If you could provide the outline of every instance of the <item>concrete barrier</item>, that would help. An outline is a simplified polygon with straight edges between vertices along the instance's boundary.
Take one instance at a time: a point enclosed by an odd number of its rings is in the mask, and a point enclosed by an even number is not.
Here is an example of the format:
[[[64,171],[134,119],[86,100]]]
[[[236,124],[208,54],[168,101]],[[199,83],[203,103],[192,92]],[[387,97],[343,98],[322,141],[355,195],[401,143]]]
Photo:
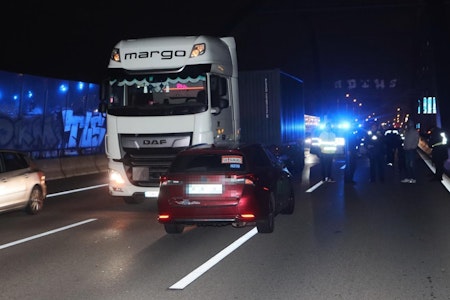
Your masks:
[[[69,157],[35,160],[37,166],[45,172],[47,180],[51,180],[83,175],[98,173],[103,172],[107,172],[108,168],[108,161],[105,154],[99,154],[95,155]]]
[[[108,161],[105,154],[98,154],[96,155],[69,157],[48,159],[36,160],[37,165],[45,172],[47,180],[66,178],[74,176],[84,175],[102,172],[107,172],[108,168]],[[422,138],[419,142],[419,148],[428,155],[431,156],[431,150]],[[445,171],[450,177],[450,157],[445,164]]]
[[[431,158],[432,154],[432,150],[428,145],[426,141],[422,139],[420,139],[418,147]],[[447,175],[450,176],[450,148],[448,149],[449,153],[449,158],[444,164],[444,170]]]
[[[66,177],[62,170],[61,165],[61,160],[58,158],[51,158],[53,159],[49,159],[35,160],[35,162],[39,168],[45,172],[46,178],[48,180],[54,179],[65,178]]]

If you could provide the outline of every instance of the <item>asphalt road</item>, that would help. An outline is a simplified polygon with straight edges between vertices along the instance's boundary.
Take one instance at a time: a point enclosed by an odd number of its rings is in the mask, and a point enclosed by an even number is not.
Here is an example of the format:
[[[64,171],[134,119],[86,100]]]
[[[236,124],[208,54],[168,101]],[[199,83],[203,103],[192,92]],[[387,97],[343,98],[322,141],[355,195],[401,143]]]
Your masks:
[[[276,217],[275,230],[272,234],[256,234],[254,227],[236,228],[230,227],[190,227],[180,235],[167,235],[162,225],[156,222],[156,203],[150,199],[139,205],[130,205],[108,195],[104,174],[86,176],[49,182],[50,195],[41,214],[30,216],[21,211],[0,214],[0,241],[1,299],[235,299],[450,299],[450,194],[443,183],[429,182],[432,172],[424,160],[418,158],[418,168],[420,175],[416,184],[402,184],[396,167],[386,167],[387,180],[383,183],[370,183],[368,179],[368,164],[364,158],[359,161],[354,185],[343,185],[343,161],[335,160],[336,183],[320,183],[320,168],[316,157],[309,155],[303,173],[296,178],[296,209],[294,215],[280,215]]]

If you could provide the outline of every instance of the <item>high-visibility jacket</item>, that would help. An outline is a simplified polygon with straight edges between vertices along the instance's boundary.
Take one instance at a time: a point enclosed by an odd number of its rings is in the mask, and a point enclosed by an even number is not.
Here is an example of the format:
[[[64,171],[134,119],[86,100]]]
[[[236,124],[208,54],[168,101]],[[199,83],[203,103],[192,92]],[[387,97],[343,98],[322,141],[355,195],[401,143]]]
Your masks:
[[[320,134],[319,139],[321,153],[328,154],[332,154],[336,153],[337,147],[336,138],[336,134],[335,136],[334,132],[329,131],[325,131]]]

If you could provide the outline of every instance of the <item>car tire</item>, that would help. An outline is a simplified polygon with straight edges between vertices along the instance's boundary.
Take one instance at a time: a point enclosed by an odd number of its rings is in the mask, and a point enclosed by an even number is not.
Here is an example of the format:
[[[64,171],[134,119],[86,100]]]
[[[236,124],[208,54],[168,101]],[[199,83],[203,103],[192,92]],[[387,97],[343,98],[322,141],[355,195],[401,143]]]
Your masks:
[[[295,191],[291,190],[290,195],[288,199],[287,206],[280,212],[283,214],[289,215],[293,214],[293,213],[295,209],[295,197],[294,192]]]
[[[39,186],[35,186],[31,191],[27,206],[26,207],[26,212],[29,214],[34,215],[38,213],[42,210],[44,203],[44,196],[42,190]]]
[[[269,210],[268,214],[265,219],[259,220],[256,221],[256,226],[259,234],[260,233],[272,233],[274,230],[275,213],[274,209],[275,205],[275,197],[273,193],[271,193],[270,198],[269,206]]]
[[[182,233],[184,229],[184,225],[182,224],[175,224],[171,223],[169,224],[164,224],[164,226],[166,233],[171,234],[178,234]]]
[[[125,203],[130,204],[139,204],[144,202],[144,198],[142,197],[135,197],[131,196],[129,197],[123,197]]]

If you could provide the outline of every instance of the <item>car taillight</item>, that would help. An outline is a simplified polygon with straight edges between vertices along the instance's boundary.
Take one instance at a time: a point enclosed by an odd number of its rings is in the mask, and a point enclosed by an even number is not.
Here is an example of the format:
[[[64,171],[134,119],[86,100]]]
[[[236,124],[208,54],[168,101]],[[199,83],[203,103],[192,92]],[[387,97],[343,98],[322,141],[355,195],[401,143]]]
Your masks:
[[[248,220],[246,221],[253,220],[255,219],[255,215],[251,213],[244,213],[246,214],[242,214],[240,215],[243,220]]]
[[[165,221],[169,219],[171,217],[167,214],[161,214],[159,215],[158,216],[158,221]]]
[[[241,183],[247,185],[254,185],[257,179],[255,175],[253,174],[246,174],[244,175],[236,175],[231,178],[232,182],[237,183]]]
[[[167,176],[163,175],[160,178],[160,186],[171,185],[178,185],[182,183],[181,181],[177,180],[173,180],[168,178]]]
[[[167,176],[160,176],[160,186],[165,185],[167,185]]]

